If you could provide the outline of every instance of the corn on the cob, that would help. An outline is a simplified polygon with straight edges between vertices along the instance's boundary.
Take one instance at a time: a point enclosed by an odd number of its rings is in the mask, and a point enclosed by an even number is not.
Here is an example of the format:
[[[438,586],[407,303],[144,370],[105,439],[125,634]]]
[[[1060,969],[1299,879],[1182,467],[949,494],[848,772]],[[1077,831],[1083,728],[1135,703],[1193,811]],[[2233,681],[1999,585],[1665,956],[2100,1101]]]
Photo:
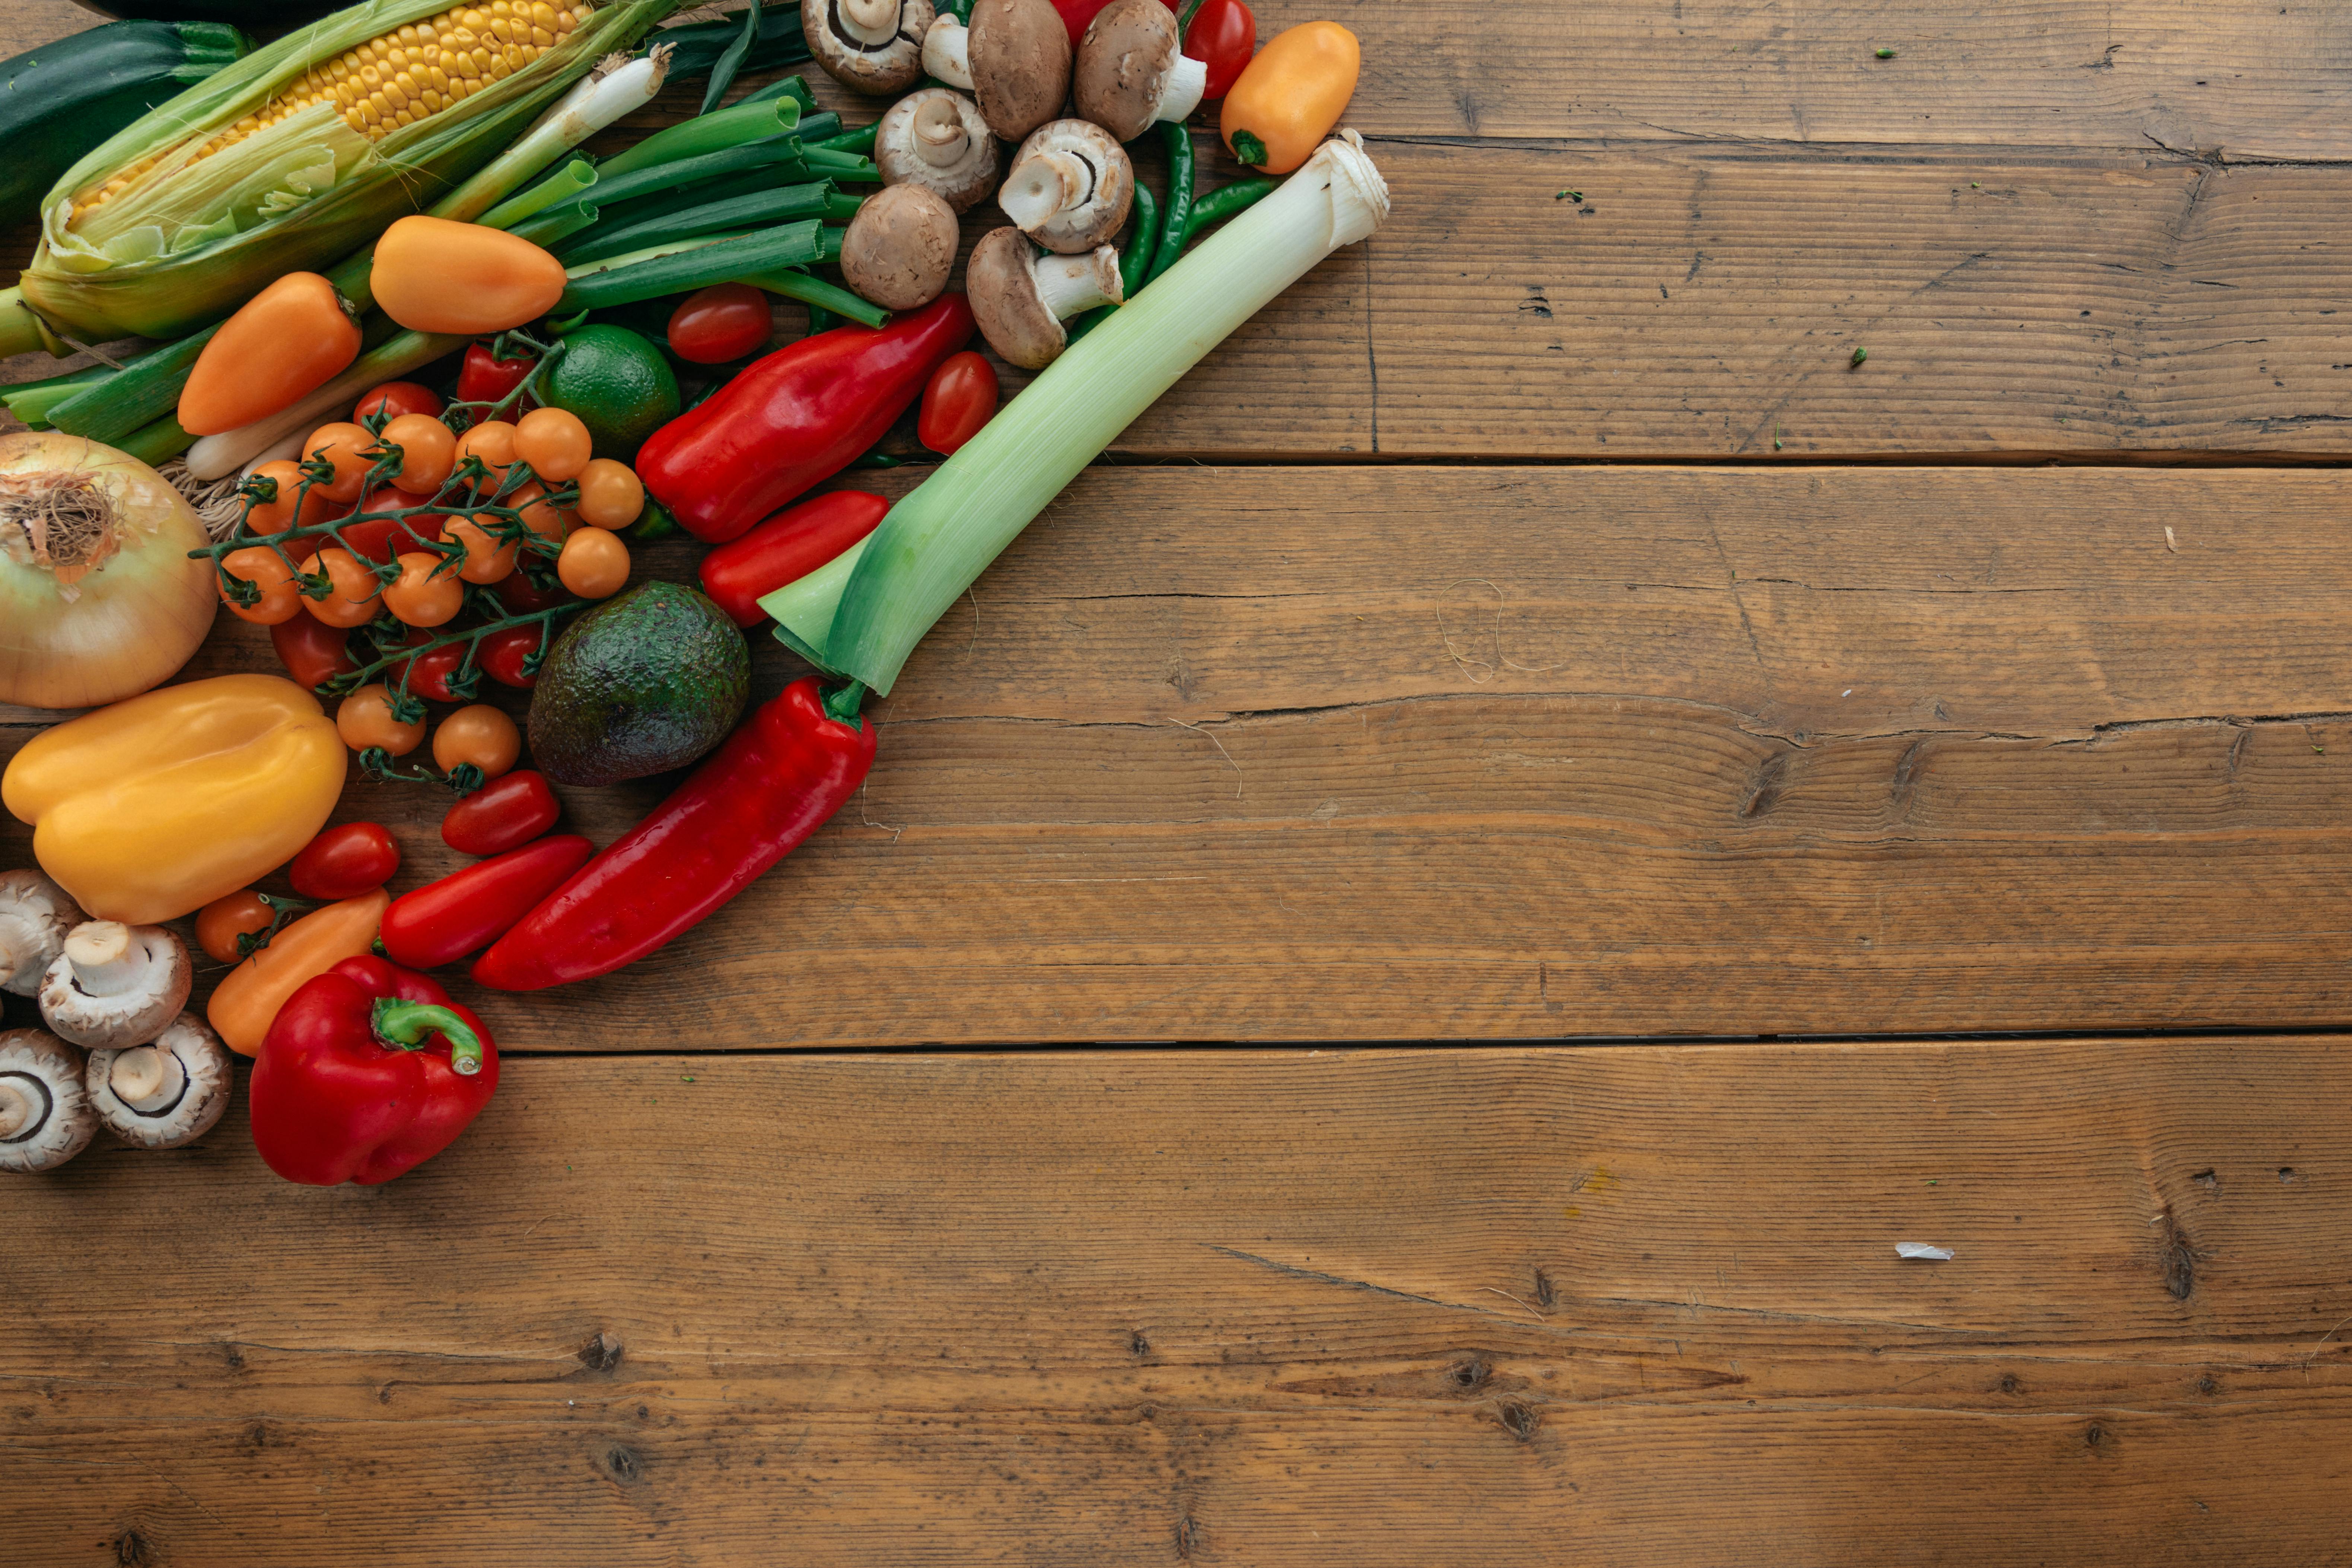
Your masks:
[[[21,283],[24,301],[60,331],[97,341],[132,333],[170,338],[222,317],[284,271],[321,267],[362,247],[392,219],[426,205],[495,156],[606,49],[626,47],[684,1],[499,0],[370,0],[286,37],[157,109],[70,168],[43,201],[43,240]]]

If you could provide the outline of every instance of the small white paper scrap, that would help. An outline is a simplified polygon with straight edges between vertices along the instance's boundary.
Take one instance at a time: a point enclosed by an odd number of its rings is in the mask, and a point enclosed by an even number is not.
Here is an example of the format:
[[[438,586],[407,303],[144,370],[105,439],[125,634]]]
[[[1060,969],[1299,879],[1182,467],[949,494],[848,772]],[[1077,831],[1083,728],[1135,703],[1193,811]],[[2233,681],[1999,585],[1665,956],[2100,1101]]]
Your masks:
[[[1916,1242],[1903,1242],[1896,1245],[1897,1255],[1906,1259],[1950,1260],[1954,1255],[1951,1249]]]

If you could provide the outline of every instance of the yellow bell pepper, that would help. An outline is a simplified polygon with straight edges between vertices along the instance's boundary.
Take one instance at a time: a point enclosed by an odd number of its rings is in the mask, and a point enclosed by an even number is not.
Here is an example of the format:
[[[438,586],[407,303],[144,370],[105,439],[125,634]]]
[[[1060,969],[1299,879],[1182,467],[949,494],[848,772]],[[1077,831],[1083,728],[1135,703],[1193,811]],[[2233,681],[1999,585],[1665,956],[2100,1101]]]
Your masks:
[[[1288,28],[1267,44],[1249,63],[1224,99],[1220,121],[1223,141],[1240,161],[1270,174],[1288,174],[1302,165],[1339,120],[1358,83],[1361,53],[1355,35],[1333,21],[1313,21]]]
[[[38,864],[93,917],[144,925],[181,916],[247,885],[291,858],[322,826],[341,792],[348,755],[332,721],[311,694],[287,679],[237,674],[155,689],[56,726],[24,745],[0,778],[0,800],[14,816],[35,826],[34,848]]]
[[[207,1005],[207,1018],[226,1044],[243,1056],[256,1057],[278,1011],[297,989],[340,962],[367,953],[375,941],[391,895],[382,889],[319,908],[285,927],[223,979]]]

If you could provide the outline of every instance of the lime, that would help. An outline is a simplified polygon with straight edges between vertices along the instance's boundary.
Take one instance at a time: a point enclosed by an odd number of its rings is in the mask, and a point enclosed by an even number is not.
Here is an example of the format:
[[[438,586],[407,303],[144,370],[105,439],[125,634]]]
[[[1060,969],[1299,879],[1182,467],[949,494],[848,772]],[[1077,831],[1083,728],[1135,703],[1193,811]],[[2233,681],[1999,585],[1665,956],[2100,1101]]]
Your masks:
[[[652,432],[679,414],[682,403],[675,376],[665,356],[644,336],[621,327],[600,323],[586,326],[564,337],[564,351],[545,379],[541,401],[572,413],[588,427],[595,456],[629,462]]]

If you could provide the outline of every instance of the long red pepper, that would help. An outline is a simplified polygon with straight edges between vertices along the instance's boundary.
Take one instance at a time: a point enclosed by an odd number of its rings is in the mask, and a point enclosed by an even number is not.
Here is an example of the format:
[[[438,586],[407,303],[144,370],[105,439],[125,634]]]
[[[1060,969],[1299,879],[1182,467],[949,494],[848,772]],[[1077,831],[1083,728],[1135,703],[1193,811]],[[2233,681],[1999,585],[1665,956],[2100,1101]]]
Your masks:
[[[876,744],[874,725],[855,716],[857,688],[847,688],[828,704],[814,678],[803,678],[761,706],[646,820],[598,856],[479,957],[470,970],[476,982],[501,990],[535,990],[607,973],[654,952],[710,915],[808,837],[853,795],[873,764]]]
[[[484,947],[504,934],[581,867],[593,851],[591,841],[578,834],[547,837],[468,866],[394,899],[383,915],[379,936],[385,952],[397,963],[423,970],[447,963]]]
[[[817,569],[873,531],[890,509],[887,499],[858,490],[835,490],[801,502],[767,520],[745,535],[712,549],[702,561],[698,573],[705,593],[738,626],[749,628],[766,618],[757,600]]]
[[[934,368],[968,342],[975,328],[971,308],[962,293],[948,293],[919,310],[900,314],[878,331],[850,325],[806,338],[756,361],[709,398],[655,432],[639,451],[635,466],[647,490],[695,537],[712,543],[727,542],[865,453],[919,396]]]

